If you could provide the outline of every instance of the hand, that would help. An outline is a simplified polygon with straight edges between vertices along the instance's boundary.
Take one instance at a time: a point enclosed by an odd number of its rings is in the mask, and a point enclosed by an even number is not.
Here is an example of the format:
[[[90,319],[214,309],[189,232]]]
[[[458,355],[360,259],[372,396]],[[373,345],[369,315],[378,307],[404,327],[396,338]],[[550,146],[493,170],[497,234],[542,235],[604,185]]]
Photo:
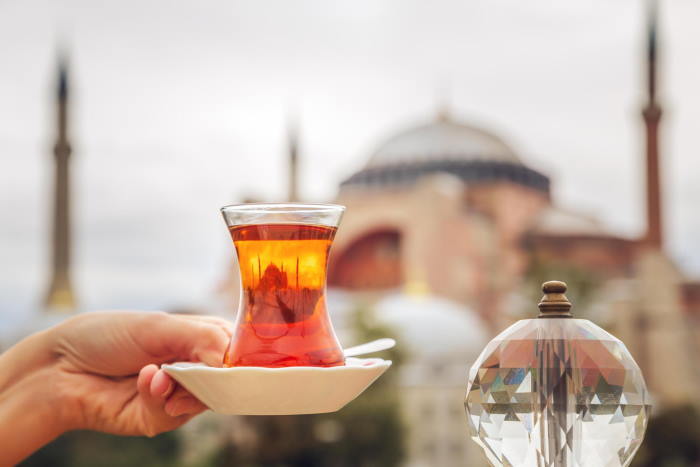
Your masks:
[[[162,363],[178,361],[200,361],[212,366],[221,366],[224,353],[230,339],[231,329],[227,321],[214,317],[171,315],[163,313],[141,313],[110,312],[88,314],[76,317],[57,328],[54,352],[58,357],[57,379],[62,391],[77,409],[66,420],[74,428],[95,430],[124,435],[154,435],[177,427],[207,408],[182,388],[177,386],[158,365]]]
[[[3,419],[3,403],[11,405],[12,397],[3,397],[14,392],[18,401],[22,394],[31,394],[30,412],[44,414],[42,431],[27,427],[22,436],[30,436],[34,432],[44,443],[62,432],[73,429],[88,429],[123,435],[155,435],[179,426],[207,408],[158,368],[161,363],[180,361],[200,361],[213,366],[220,366],[233,329],[227,321],[215,317],[174,315],[157,312],[146,313],[130,312],[102,312],[79,315],[49,330],[26,339],[0,357],[0,437],[13,436],[1,427],[14,424],[13,416],[30,418],[26,412],[5,409],[10,418]],[[3,391],[3,377],[8,367],[16,369],[14,381],[4,382],[9,391]],[[0,465],[4,465],[2,452],[0,454]]]

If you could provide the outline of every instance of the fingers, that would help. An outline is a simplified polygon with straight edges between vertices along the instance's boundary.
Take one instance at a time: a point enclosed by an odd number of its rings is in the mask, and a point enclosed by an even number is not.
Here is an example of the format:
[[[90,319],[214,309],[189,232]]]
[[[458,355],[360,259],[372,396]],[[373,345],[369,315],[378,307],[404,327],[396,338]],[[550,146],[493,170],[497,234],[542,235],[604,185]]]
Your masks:
[[[148,436],[152,436],[161,432],[171,430],[183,424],[197,414],[208,408],[196,399],[183,388],[178,386],[166,373],[155,365],[148,365],[142,368],[137,379],[137,388],[142,410],[135,412],[142,414],[137,418],[141,419],[139,432]],[[130,417],[135,416],[133,411]]]
[[[234,331],[234,327],[231,321],[216,316],[198,315],[189,315],[183,314],[181,315],[175,315],[176,318],[202,324],[204,323],[219,327],[226,334],[226,340],[224,349],[224,353],[229,344]],[[222,366],[223,360],[223,354],[216,354],[212,355],[208,352],[201,355],[199,361],[206,363],[210,366],[214,366],[218,367]]]
[[[149,365],[141,371],[137,385],[141,394],[147,390],[147,398],[150,406],[162,409],[169,417],[179,417],[183,415],[194,415],[207,409],[207,407],[194,397],[187,391],[183,388],[179,386],[162,370],[158,369],[153,365]],[[147,382],[149,376],[151,377],[149,385]]]
[[[141,369],[138,375],[137,382],[137,388],[140,394],[150,393],[150,388],[153,379],[155,375],[158,371],[158,367],[153,364],[145,366]]]
[[[187,319],[209,323],[220,327],[230,336],[234,333],[234,326],[232,321],[217,316],[205,315],[179,314],[174,316],[182,318]]]
[[[175,382],[162,369],[158,369],[153,378],[150,385],[150,392],[152,396],[159,397],[167,398],[172,392],[175,388]]]
[[[202,362],[210,366],[214,366],[218,367],[222,366],[223,358],[225,352],[230,342],[232,329],[228,330],[231,326],[223,320],[212,317],[193,317],[175,317],[180,321],[187,324],[190,330],[189,339],[185,344],[188,354],[187,356],[190,361],[197,361]]]
[[[185,415],[194,415],[208,409],[205,405],[195,398],[182,387],[178,387],[165,404],[164,409],[167,414],[172,417],[179,417]]]
[[[230,337],[218,328],[215,328],[211,325],[207,325],[207,329],[203,329],[199,336],[200,340],[195,342],[191,342],[190,357],[191,361],[197,361],[202,362],[210,366],[220,367],[223,363],[224,354],[230,342]],[[217,332],[212,331],[212,328],[217,329]]]
[[[231,324],[223,319],[212,317],[177,316],[158,313],[150,316],[133,327],[134,337],[137,343],[152,356],[149,362],[160,363],[176,360],[200,361],[213,366],[221,366],[224,353],[229,343],[232,330]],[[136,382],[140,409],[134,411],[136,419],[141,421],[141,433],[150,436],[178,427],[197,414],[208,408],[194,397],[155,364],[147,364],[141,368]]]
[[[161,409],[165,402],[165,390],[160,388],[164,382],[156,380],[156,376],[160,370],[159,370],[157,365],[151,364],[142,368],[137,379],[137,388],[139,395],[142,399],[146,408],[150,411]],[[154,382],[156,382],[158,391],[153,391]],[[165,383],[167,389],[167,380]]]
[[[231,324],[221,318],[211,317],[180,316],[161,313],[150,313],[140,321],[132,326],[132,335],[137,344],[147,352],[152,357],[148,363],[165,363],[179,360],[201,362],[211,366],[221,366],[224,354],[229,343],[232,330]]]

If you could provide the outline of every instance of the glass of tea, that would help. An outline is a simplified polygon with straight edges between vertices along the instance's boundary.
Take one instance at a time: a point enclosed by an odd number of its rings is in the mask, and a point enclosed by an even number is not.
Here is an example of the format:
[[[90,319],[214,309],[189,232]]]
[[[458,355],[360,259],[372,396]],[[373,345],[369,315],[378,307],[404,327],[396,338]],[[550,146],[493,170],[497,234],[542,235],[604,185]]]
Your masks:
[[[284,204],[244,204],[227,206],[221,209],[237,252],[241,281],[241,298],[234,333],[224,359],[224,366],[260,366],[264,367],[319,366],[326,367],[344,365],[344,355],[331,324],[326,307],[326,277],[329,251],[345,207],[337,205],[288,203]]]

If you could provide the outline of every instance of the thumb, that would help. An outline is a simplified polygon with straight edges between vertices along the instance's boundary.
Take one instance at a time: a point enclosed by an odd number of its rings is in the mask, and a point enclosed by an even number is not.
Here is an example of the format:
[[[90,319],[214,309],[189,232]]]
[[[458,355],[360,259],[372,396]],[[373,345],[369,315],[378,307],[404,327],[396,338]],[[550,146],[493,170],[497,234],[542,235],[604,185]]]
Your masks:
[[[144,349],[160,363],[179,360],[201,362],[211,366],[222,366],[223,357],[230,340],[229,328],[219,325],[208,320],[199,320],[163,313],[152,313],[148,318],[148,325],[141,324],[134,332]]]
[[[200,317],[169,315],[181,325],[191,331],[190,339],[185,339],[184,347],[185,353],[191,361],[202,362],[210,366],[220,367],[223,363],[224,355],[230,343],[233,330],[232,326],[223,319],[206,316],[198,316]]]

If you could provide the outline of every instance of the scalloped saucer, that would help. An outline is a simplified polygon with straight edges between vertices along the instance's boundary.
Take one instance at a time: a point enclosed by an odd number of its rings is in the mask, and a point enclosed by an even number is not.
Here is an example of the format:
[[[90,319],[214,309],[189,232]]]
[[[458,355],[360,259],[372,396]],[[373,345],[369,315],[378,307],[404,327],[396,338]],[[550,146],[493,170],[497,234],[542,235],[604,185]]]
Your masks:
[[[391,361],[375,358],[355,358],[347,357],[345,366],[327,367],[285,367],[281,368],[247,367],[217,368],[198,363],[181,362],[161,365],[163,369],[191,393],[215,412],[223,414],[250,415],[281,415],[327,413],[339,410],[358,396],[391,366]]]

